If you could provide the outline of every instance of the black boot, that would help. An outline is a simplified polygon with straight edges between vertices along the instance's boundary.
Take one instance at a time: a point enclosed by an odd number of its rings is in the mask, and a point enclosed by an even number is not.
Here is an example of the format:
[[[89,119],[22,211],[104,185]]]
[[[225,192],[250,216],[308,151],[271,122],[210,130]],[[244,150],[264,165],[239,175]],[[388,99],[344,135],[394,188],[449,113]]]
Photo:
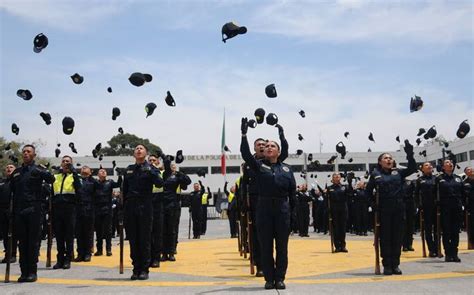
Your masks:
[[[264,286],[264,288],[267,290],[276,288],[275,287],[275,286],[273,282],[269,282],[267,281]]]
[[[275,284],[275,288],[278,289],[286,289],[286,286],[283,281],[277,281]]]

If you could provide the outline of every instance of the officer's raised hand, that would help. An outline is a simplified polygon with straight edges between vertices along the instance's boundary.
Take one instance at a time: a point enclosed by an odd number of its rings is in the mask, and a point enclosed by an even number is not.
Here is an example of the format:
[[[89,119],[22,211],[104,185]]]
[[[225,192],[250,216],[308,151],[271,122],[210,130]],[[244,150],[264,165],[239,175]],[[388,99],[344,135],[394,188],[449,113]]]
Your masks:
[[[280,136],[284,134],[284,130],[282,126],[279,124],[277,124],[274,126],[278,128],[278,131]]]
[[[413,145],[410,144],[408,140],[405,140],[404,143],[405,143],[404,150],[407,156],[407,158],[412,158],[414,154],[413,149]]]
[[[248,120],[245,116],[243,119],[242,117],[241,126],[241,133],[242,135],[246,135],[248,130]]]

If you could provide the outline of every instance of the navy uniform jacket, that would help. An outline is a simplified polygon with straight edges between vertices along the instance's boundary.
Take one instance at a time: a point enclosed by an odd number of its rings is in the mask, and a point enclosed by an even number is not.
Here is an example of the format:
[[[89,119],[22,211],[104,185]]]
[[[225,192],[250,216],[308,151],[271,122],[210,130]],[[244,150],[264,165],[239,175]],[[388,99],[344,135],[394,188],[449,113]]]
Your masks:
[[[0,182],[0,209],[8,209],[9,207],[11,195],[11,193],[9,181],[8,179],[1,179]]]
[[[185,174],[181,172],[169,173],[165,170],[163,174],[164,181],[163,186],[163,204],[164,208],[170,207],[174,207],[179,205],[179,201],[177,192],[178,186],[184,191],[191,182],[191,179]]]
[[[242,137],[241,147],[240,147],[243,159],[256,174],[258,186],[258,193],[259,199],[268,199],[289,198],[292,206],[294,204],[295,199],[296,183],[293,173],[290,166],[279,161],[272,164],[265,160],[257,160],[251,154],[246,136]]]
[[[347,203],[353,192],[352,186],[351,185],[347,185],[339,184],[337,185],[333,184],[327,187],[327,194],[329,199],[331,210],[347,208]]]
[[[461,177],[453,173],[454,174],[449,175],[445,173],[441,173],[436,179],[436,181],[439,190],[440,204],[442,207],[453,208],[457,208],[462,206],[464,193],[463,183]]]
[[[435,208],[436,196],[436,177],[433,175],[423,175],[417,179],[415,185],[415,200],[418,205],[423,209],[429,210],[433,210]]]
[[[163,182],[159,170],[146,161],[141,164],[133,164],[128,166],[125,173],[123,184],[123,196],[124,200],[133,198],[142,199],[152,199],[152,189],[154,184],[158,187],[163,187]]]
[[[13,194],[14,209],[23,209],[31,206],[35,204],[40,204],[43,198],[42,189],[43,180],[44,181],[50,184],[54,183],[55,179],[53,175],[48,171],[32,162],[30,165],[23,165],[15,170],[11,175],[10,187]]]
[[[313,200],[313,198],[308,191],[304,192],[300,192],[302,191],[296,193],[297,203],[298,210],[303,210],[304,212],[308,211],[309,213],[309,209],[308,202],[312,202]]]
[[[93,202],[97,184],[97,181],[91,176],[86,178],[82,178],[82,186],[80,202],[81,205],[89,205]]]
[[[389,208],[400,202],[403,202],[404,196],[403,185],[406,177],[417,171],[416,163],[413,157],[408,157],[408,167],[404,169],[393,168],[389,171],[386,171],[380,168],[375,168],[371,174],[366,188],[366,192],[369,196],[373,196],[374,189],[378,188],[379,192],[380,208]]]
[[[470,178],[466,178],[464,181],[464,186],[465,202],[467,210],[472,214],[474,210],[474,179]]]
[[[369,198],[365,190],[361,189],[356,189],[355,191],[354,189],[353,196],[354,202],[358,204],[368,204],[369,200]]]

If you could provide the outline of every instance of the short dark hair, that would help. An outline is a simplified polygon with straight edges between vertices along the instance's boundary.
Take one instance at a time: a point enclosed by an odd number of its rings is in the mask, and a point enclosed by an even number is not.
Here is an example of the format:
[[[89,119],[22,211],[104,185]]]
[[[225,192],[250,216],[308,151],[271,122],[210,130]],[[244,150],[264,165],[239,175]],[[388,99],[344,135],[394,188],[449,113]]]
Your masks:
[[[68,158],[72,161],[71,162],[73,161],[72,157],[68,155],[64,155],[62,158],[62,159],[67,158]]]
[[[258,138],[254,141],[254,145],[259,141],[266,141],[266,140],[262,138]]]
[[[26,148],[28,147],[32,148],[34,152],[36,151],[35,146],[34,146],[31,144],[27,144],[23,146],[22,151]]]
[[[135,148],[139,146],[142,146],[146,151],[147,153],[148,151],[148,149],[146,145],[142,143],[140,143],[136,145]]]

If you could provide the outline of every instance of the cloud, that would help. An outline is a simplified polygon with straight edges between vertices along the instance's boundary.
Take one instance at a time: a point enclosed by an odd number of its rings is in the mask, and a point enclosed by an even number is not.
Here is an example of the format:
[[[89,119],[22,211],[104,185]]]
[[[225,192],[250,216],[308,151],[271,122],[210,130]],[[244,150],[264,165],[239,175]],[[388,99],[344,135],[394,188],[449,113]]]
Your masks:
[[[132,1],[115,1],[111,0],[97,1],[66,1],[44,0],[40,1],[30,0],[5,0],[0,2],[0,8],[11,14],[33,23],[50,26],[61,30],[77,32],[89,31],[93,28],[95,24],[102,21],[106,18],[116,15],[123,11]]]

